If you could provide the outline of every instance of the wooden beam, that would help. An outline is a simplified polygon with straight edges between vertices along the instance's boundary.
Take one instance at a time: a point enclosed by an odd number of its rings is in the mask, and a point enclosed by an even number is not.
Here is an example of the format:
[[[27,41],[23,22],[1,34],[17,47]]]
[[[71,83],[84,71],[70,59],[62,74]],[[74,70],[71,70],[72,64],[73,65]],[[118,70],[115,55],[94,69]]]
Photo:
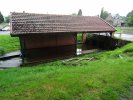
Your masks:
[[[75,38],[75,55],[77,55],[77,33],[74,34]]]
[[[82,33],[82,43],[85,43],[87,38],[87,33]]]
[[[22,64],[24,64],[25,52],[25,42],[23,37],[21,36],[19,36],[20,43],[20,47],[22,60]]]

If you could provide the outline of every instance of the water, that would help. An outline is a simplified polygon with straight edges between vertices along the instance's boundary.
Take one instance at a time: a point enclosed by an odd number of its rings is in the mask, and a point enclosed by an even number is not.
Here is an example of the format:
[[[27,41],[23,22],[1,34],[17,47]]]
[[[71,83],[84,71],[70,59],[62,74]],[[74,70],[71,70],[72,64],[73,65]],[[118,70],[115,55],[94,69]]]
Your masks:
[[[95,50],[99,48],[89,45],[85,44],[77,44],[77,53],[76,51],[77,55],[85,54],[86,53],[90,53],[94,51],[97,51]]]
[[[19,57],[15,57],[17,58],[13,58],[6,60],[1,60],[0,63],[0,69],[3,69],[15,67],[19,67],[22,63],[22,59]]]
[[[0,61],[0,69],[4,69],[14,67],[19,67],[22,63],[22,59],[18,56],[21,54],[20,51],[16,51],[14,52],[8,53],[0,57],[1,58],[2,58]],[[9,58],[10,58],[10,59],[9,60]]]
[[[115,33],[114,36],[115,38],[125,40],[129,41],[133,41],[133,35],[131,34],[127,34],[119,33]]]
[[[38,49],[25,50],[26,60],[28,62],[32,62],[41,61],[41,60],[45,61],[53,59],[62,58],[70,57],[72,56],[79,55],[87,53],[91,53],[93,49],[93,52],[95,48],[96,50],[96,47],[90,45],[84,44],[78,44],[76,45],[70,45],[55,47],[50,47]]]
[[[7,35],[8,34],[9,36],[10,32],[11,31],[0,31],[0,35]]]

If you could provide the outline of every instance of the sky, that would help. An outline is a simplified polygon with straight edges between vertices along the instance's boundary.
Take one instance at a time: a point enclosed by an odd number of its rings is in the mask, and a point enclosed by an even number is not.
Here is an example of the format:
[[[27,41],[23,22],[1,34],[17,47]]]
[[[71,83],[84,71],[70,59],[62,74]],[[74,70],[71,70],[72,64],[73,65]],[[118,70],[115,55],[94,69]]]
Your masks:
[[[104,7],[104,10],[108,11],[110,13],[115,14],[119,13],[122,16],[126,16],[129,11],[133,10],[133,0],[0,0],[0,10],[4,16],[6,16],[10,14],[10,12],[21,12],[26,11],[24,12],[32,13],[55,14],[63,14],[68,15],[73,13],[77,13],[79,9],[83,9],[82,10],[83,15],[88,16],[94,16],[100,14],[101,8]]]

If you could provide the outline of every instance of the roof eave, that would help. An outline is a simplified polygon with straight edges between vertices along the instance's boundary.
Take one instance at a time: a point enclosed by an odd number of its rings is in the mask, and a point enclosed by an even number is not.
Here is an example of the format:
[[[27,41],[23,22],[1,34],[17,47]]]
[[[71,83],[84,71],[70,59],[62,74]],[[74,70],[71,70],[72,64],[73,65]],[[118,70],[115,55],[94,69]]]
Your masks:
[[[24,32],[20,33],[11,33],[9,34],[13,37],[19,37],[21,34],[21,36],[24,35],[28,35],[33,34],[31,35],[36,34],[45,34],[43,35],[48,34],[53,34],[66,33],[81,33],[79,32],[84,33],[102,33],[106,32],[104,33],[108,32],[112,32],[112,33],[116,31],[117,30],[108,30],[106,31],[85,31],[71,32],[59,32],[45,33],[22,33]]]

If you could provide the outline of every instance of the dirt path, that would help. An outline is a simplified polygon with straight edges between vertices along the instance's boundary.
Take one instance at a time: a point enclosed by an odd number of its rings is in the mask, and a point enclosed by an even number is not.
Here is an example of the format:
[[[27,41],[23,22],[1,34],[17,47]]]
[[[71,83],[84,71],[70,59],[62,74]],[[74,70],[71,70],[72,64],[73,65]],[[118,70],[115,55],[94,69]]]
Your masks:
[[[129,97],[128,98],[122,97],[120,97],[120,100],[133,100],[133,86],[130,86],[129,89]]]
[[[133,86],[130,86],[130,94],[129,92],[130,96],[129,94],[129,100],[133,100]]]

